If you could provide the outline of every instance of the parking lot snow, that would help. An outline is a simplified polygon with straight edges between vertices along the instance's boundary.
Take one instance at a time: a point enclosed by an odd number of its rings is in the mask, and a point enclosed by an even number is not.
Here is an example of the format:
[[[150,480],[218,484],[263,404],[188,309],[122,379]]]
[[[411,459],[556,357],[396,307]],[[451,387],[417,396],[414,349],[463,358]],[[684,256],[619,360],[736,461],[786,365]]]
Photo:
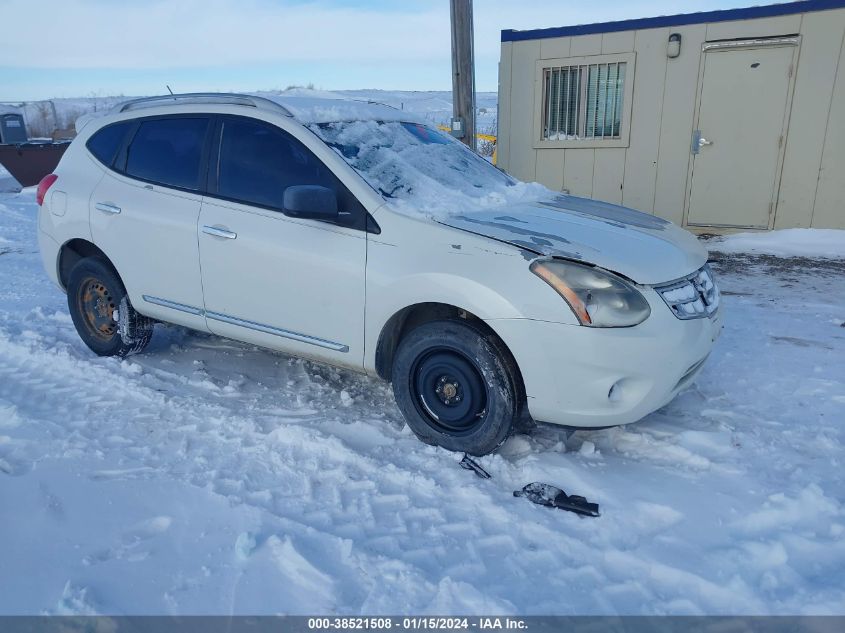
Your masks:
[[[796,228],[773,231],[738,233],[713,239],[710,247],[725,253],[747,253],[772,255],[782,257],[806,257],[840,259],[845,259],[845,230]]]
[[[46,279],[37,250],[34,191],[0,197],[0,612],[6,614],[69,613],[147,614],[400,613],[638,614],[845,613],[845,363],[845,262],[717,254],[713,265],[724,293],[724,334],[694,387],[637,425],[571,435],[547,426],[510,439],[498,453],[478,460],[493,478],[485,481],[457,466],[461,456],[423,445],[406,429],[386,383],[182,328],[159,326],[147,353],[122,360],[94,357],[75,335],[63,294]],[[601,504],[602,517],[588,520],[513,498],[511,492],[532,481],[548,482]]]

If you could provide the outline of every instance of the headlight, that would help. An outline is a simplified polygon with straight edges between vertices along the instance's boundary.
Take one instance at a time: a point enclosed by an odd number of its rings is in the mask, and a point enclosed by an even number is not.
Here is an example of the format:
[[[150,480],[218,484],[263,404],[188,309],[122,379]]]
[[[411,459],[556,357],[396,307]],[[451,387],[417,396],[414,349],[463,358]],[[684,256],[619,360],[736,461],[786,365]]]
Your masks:
[[[629,283],[612,273],[588,266],[560,260],[536,260],[530,267],[531,271],[552,286],[569,305],[582,325],[594,327],[625,327],[637,325],[645,320],[650,314],[650,306],[641,293]]]

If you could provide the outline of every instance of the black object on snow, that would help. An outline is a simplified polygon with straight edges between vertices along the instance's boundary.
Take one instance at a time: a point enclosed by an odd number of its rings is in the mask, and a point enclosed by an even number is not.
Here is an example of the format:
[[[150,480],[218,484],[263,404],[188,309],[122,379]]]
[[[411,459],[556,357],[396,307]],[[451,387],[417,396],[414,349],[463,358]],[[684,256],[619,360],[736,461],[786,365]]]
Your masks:
[[[525,485],[522,490],[514,491],[513,496],[518,497],[524,497],[534,503],[545,506],[557,508],[573,512],[583,516],[600,517],[599,504],[588,502],[584,497],[576,495],[567,495],[562,489],[543,483],[535,482]]]
[[[491,475],[476,462],[467,455],[469,454],[465,454],[459,464],[463,469],[473,471],[477,476],[483,479],[490,479]]]

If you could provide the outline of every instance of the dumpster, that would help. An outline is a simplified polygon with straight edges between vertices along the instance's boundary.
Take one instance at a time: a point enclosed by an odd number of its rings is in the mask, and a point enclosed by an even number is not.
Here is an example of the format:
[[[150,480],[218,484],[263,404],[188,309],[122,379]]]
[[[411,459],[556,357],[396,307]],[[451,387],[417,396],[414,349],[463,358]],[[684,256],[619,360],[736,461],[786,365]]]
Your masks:
[[[24,187],[36,185],[45,176],[53,171],[70,143],[68,140],[61,142],[30,142],[13,145],[0,145],[0,164]]]
[[[0,193],[16,193],[21,191],[21,185],[0,163]]]
[[[23,116],[17,108],[6,106],[0,106],[0,169],[0,178],[4,181],[3,188],[12,189],[18,184],[24,187],[36,185],[45,176],[54,170],[70,141],[66,139],[55,141],[30,141]],[[6,177],[7,172],[10,176]]]

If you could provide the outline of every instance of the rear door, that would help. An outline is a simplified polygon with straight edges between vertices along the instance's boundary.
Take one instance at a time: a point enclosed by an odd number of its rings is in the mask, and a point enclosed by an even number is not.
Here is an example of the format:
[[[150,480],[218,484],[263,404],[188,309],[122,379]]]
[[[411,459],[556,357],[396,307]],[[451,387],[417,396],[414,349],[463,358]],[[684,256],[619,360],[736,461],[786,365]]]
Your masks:
[[[218,148],[213,153],[208,197],[203,201],[200,221],[199,246],[208,329],[217,334],[359,369],[363,362],[364,306],[366,250],[366,211],[350,192],[304,144],[285,131],[269,123],[245,117],[221,117]],[[285,216],[282,211],[284,191],[290,185],[321,185],[334,189],[344,220],[337,224]]]
[[[207,175],[207,149],[212,127],[210,117],[200,115],[175,115],[138,120],[127,144],[115,159],[114,170],[108,171],[91,197],[91,226],[94,242],[111,258],[126,286],[131,301],[138,311],[149,316],[199,329],[207,329],[202,312],[203,301],[197,239],[197,223],[200,211],[201,194]]]

